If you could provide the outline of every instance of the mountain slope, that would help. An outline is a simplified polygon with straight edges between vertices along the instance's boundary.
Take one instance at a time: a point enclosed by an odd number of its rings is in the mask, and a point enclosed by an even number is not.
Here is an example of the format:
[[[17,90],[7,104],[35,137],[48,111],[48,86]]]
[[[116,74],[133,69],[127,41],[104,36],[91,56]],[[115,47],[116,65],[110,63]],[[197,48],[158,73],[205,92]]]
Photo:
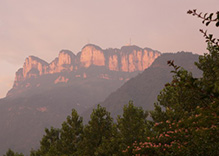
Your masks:
[[[201,72],[194,64],[194,62],[198,61],[198,56],[191,53],[180,52],[175,54],[169,53],[163,54],[156,59],[151,66],[142,73],[126,82],[125,84],[114,92],[109,95],[101,104],[102,106],[107,108],[108,111],[110,111],[113,117],[116,117],[117,115],[122,113],[123,106],[129,102],[129,100],[133,100],[135,105],[143,107],[146,110],[152,110],[154,102],[156,102],[157,96],[163,88],[166,83],[171,81],[172,75],[169,71],[174,70],[166,64],[168,60],[174,60],[175,64],[182,67],[187,70],[192,72],[194,76],[198,77],[201,76]],[[86,114],[90,114],[91,110],[86,112]]]

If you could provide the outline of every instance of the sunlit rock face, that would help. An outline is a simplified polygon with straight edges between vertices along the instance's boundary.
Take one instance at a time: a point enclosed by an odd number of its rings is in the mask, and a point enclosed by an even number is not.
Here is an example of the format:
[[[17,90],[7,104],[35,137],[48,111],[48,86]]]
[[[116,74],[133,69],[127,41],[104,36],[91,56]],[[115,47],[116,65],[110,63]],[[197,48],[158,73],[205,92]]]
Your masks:
[[[66,64],[72,64],[73,60],[72,60],[75,55],[71,52],[69,51],[61,51],[59,54],[59,58],[58,63],[60,66]]]
[[[33,56],[29,56],[29,57],[25,59],[25,62],[23,66],[23,77],[26,78],[30,78],[32,76],[36,76],[40,75],[45,74],[46,69],[47,71],[48,63],[37,57]]]
[[[54,82],[55,84],[60,83],[66,83],[70,80],[69,79],[64,77],[65,76],[59,76]]]
[[[125,46],[121,48],[121,70],[125,72],[143,71],[144,70],[149,67],[152,63],[160,54],[159,52],[155,51],[152,50],[148,48],[142,49],[136,46]]]
[[[101,48],[97,46],[93,45],[86,45],[82,50],[81,54],[80,59],[81,66],[86,68],[90,66],[91,65],[101,66],[105,66],[105,59],[104,54]]]
[[[120,49],[112,49],[109,51],[103,50],[99,47],[95,45],[90,44],[83,47],[81,53],[77,56],[68,50],[64,50],[60,51],[59,56],[53,60],[50,64],[43,60],[34,56],[29,56],[25,61],[23,67],[17,71],[15,79],[15,85],[17,85],[17,82],[22,81],[28,78],[42,76],[40,75],[46,74],[61,73],[59,72],[67,71],[71,72],[72,71],[80,70],[80,68],[87,68],[92,65],[99,66],[104,66],[108,69],[113,71],[132,72],[138,71],[142,71],[150,66],[155,59],[160,55],[160,52],[149,49],[148,48],[142,49],[136,46],[125,46]]]
[[[160,54],[158,53],[154,53],[153,51],[144,49],[143,56],[143,61],[142,59],[143,66],[143,70],[149,67],[158,56],[160,56]]]
[[[108,66],[109,70],[118,71],[119,70],[118,61],[118,56],[116,55],[112,55],[114,56],[110,56],[109,59],[109,68]]]
[[[76,56],[71,51],[67,50],[63,50],[61,51],[60,52],[58,58],[57,58],[50,63],[49,65],[49,69],[48,73],[52,74],[53,73],[58,73],[64,71],[73,71],[75,67]]]
[[[30,56],[26,58],[23,67],[19,69],[16,73],[16,75],[13,88],[21,88],[26,85],[19,85],[23,82],[28,79],[33,78],[31,79],[37,78],[43,75],[60,74],[66,72],[70,74],[70,77],[74,77],[86,79],[92,75],[104,79],[115,79],[115,75],[118,75],[117,80],[126,81],[132,77],[123,76],[116,74],[113,76],[108,73],[98,73],[98,75],[85,72],[91,68],[96,72],[100,69],[107,71],[131,73],[138,72],[142,71],[149,67],[153,62],[161,53],[148,48],[143,49],[137,46],[132,45],[124,46],[120,49],[116,49],[110,48],[104,50],[97,46],[92,44],[88,44],[83,47],[81,51],[76,55],[72,52],[68,50],[61,50],[58,56],[50,64],[43,60],[34,56]],[[57,78],[53,80],[53,84],[57,84],[61,82],[66,83],[70,81],[62,77]],[[42,85],[38,83],[30,86],[35,86],[39,84],[38,87]]]
[[[13,87],[17,87],[18,86],[20,82],[24,81],[26,79],[34,77],[37,77],[46,73],[48,67],[48,63],[44,61],[37,57],[33,56],[28,56],[30,57],[26,58],[22,69],[21,67],[16,73]]]
[[[14,86],[12,87],[15,87],[19,85],[19,81],[20,82],[24,80],[23,73],[23,68],[20,68],[16,73],[15,79],[14,82]]]
[[[59,58],[55,58],[55,60],[54,60],[49,64],[49,68],[47,73],[53,74],[52,73],[60,72],[60,70],[58,64]]]

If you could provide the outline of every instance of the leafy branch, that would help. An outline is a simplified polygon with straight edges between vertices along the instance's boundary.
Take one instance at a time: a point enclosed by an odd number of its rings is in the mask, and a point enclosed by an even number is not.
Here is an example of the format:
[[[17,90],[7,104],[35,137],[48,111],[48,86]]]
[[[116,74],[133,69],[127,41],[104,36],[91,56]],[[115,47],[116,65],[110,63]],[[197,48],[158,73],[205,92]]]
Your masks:
[[[198,13],[197,13],[196,9],[191,10],[187,11],[188,14],[192,14],[193,16],[197,16],[197,17],[202,19],[203,21],[201,22],[207,26],[212,22],[216,22],[216,27],[219,27],[219,11],[218,11],[215,13],[216,17],[212,17],[214,16],[214,13],[209,13],[211,14],[205,13],[204,16],[202,12]]]
[[[168,60],[167,63],[168,65],[173,67],[175,71],[176,73],[177,71],[177,70],[181,67],[174,64],[174,60]]]
[[[214,44],[215,45],[219,46],[219,39],[213,38],[213,34],[207,34],[207,30],[204,31],[203,29],[198,30],[202,33],[205,38],[207,43],[210,42]]]
[[[195,9],[187,11],[188,14],[192,14],[193,16],[197,16],[197,17],[202,19],[202,23],[206,25],[207,27],[210,23],[215,22],[215,26],[218,27],[219,27],[219,12],[218,10],[215,14],[213,13],[208,14],[208,13],[203,14],[202,12],[199,13],[195,10],[197,9]],[[216,46],[219,46],[219,39],[213,37],[213,34],[207,34],[207,30],[203,31],[205,30],[200,29],[201,34],[202,33],[206,40],[206,42],[211,43]]]

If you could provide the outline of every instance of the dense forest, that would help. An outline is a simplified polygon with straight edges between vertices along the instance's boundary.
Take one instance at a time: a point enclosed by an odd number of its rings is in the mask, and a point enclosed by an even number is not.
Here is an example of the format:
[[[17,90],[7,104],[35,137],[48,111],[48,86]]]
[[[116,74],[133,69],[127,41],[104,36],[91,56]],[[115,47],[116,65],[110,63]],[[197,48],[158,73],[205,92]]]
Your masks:
[[[181,67],[174,64],[174,60],[168,61],[168,65],[173,69],[173,77],[171,82],[166,84],[164,88],[160,93],[154,106],[154,111],[147,112],[140,107],[134,106],[134,102],[130,101],[123,109],[123,114],[117,117],[116,121],[112,118],[107,110],[99,105],[93,110],[88,123],[84,126],[82,117],[78,115],[77,111],[73,109],[71,115],[69,115],[60,128],[53,128],[45,129],[45,134],[41,140],[39,149],[30,151],[31,156],[112,156],[130,155],[143,156],[184,155],[188,156],[192,155],[203,156],[215,156],[219,155],[219,117],[219,51],[219,39],[214,38],[212,34],[209,34],[205,31],[201,30],[205,38],[208,45],[208,49],[209,53],[199,57],[199,61],[194,64],[203,72],[202,78],[194,78],[193,75]],[[187,12],[200,18],[207,27],[210,23],[215,23],[216,27],[219,27],[219,11],[215,14],[205,14],[197,13],[195,9]],[[22,156],[22,153],[16,153],[9,149],[5,156]]]

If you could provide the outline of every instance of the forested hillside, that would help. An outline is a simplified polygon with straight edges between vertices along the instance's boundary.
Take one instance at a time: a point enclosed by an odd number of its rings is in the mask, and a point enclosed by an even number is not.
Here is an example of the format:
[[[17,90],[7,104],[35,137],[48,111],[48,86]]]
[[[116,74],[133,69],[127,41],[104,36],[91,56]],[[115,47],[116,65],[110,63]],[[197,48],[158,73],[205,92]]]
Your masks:
[[[194,62],[198,61],[198,56],[191,53],[181,52],[176,53],[167,53],[163,54],[157,58],[151,66],[142,73],[127,82],[121,87],[114,92],[109,95],[101,104],[102,106],[107,108],[107,110],[111,112],[112,116],[115,117],[120,114],[121,116],[123,106],[129,102],[129,100],[133,100],[136,106],[140,106],[144,109],[148,111],[153,110],[154,106],[154,102],[155,102],[161,90],[167,82],[170,82],[173,74],[169,71],[173,70],[167,64],[167,60],[173,60],[176,64],[193,73],[194,77],[200,77],[202,73],[195,65]]]

